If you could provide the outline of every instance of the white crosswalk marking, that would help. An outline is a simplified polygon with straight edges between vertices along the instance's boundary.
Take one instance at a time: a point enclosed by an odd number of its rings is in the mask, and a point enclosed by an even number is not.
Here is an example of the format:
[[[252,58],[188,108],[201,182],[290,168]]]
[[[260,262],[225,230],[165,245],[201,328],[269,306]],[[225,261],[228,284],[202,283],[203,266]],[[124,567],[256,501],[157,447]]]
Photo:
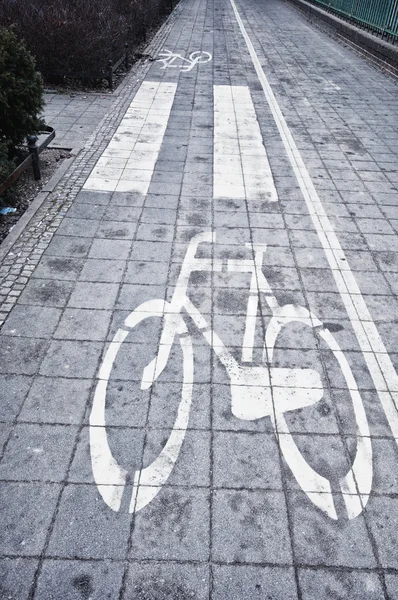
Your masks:
[[[214,198],[240,198],[249,200],[262,199],[273,202],[278,200],[273,178],[259,125],[248,86],[230,86],[220,85],[214,87],[214,188],[213,192]]]
[[[149,81],[142,84],[108,146],[94,168],[83,188],[90,190],[113,191],[147,193],[167,126],[177,86],[173,83],[158,83]]]

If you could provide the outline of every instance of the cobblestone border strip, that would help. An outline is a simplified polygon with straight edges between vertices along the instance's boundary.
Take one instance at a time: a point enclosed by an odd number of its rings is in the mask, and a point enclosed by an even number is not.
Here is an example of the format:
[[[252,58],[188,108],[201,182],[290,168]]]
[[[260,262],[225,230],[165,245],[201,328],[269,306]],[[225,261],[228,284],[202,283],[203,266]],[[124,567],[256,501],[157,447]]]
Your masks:
[[[0,329],[20,296],[47,247],[92,169],[108,144],[117,126],[121,120],[134,94],[151,66],[149,59],[142,59],[133,68],[121,85],[120,92],[109,110],[63,177],[53,191],[46,198],[34,216],[27,222],[26,226],[15,241],[0,264]],[[145,49],[145,55],[155,56],[158,52],[188,0],[181,0]]]

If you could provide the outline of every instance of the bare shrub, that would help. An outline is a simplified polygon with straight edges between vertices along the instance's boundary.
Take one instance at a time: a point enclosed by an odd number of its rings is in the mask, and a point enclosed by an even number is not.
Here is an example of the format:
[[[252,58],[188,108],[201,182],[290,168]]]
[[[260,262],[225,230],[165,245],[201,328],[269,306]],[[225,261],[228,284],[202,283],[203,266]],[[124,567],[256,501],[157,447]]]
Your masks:
[[[145,37],[147,29],[156,24],[168,4],[164,0],[3,0],[0,4],[0,24],[7,26],[13,25],[18,37],[24,40],[27,46],[36,58],[38,69],[45,75],[53,73],[74,73],[83,75],[105,70],[109,59],[116,61],[122,56],[126,42],[134,46]]]

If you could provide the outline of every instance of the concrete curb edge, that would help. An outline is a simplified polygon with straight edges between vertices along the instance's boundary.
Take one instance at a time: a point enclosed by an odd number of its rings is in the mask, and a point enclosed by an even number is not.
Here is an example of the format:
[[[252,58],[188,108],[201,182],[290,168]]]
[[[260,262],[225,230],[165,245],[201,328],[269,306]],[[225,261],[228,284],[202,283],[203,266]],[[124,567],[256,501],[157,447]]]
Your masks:
[[[39,193],[36,196],[30,205],[17,222],[8,234],[0,244],[0,262],[4,259],[16,241],[35,215],[49,195],[49,194],[53,192],[61,178],[62,178],[72,164],[82,148],[79,146],[71,150],[72,157],[64,159],[62,163]]]

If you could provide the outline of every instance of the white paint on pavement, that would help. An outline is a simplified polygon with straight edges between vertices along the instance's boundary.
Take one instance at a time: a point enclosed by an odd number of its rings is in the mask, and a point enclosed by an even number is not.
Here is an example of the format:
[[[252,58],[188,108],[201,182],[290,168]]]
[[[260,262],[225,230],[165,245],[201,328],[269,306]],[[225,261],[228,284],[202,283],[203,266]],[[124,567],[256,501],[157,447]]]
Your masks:
[[[84,185],[84,189],[102,191],[136,192],[145,195],[148,191],[150,183],[167,126],[176,90],[176,84],[144,81],[140,87],[108,146],[97,163]]]
[[[349,519],[356,517],[366,504],[371,490],[372,476],[371,444],[366,416],[358,389],[349,365],[333,336],[312,313],[303,307],[288,305],[280,306],[262,270],[263,258],[266,248],[265,244],[248,245],[254,253],[254,259],[228,260],[227,272],[247,272],[251,274],[251,280],[244,338],[248,351],[244,356],[246,364],[241,366],[187,295],[190,276],[193,271],[222,271],[222,261],[195,257],[199,244],[215,242],[215,232],[202,232],[190,240],[171,301],[150,300],[137,307],[125,320],[123,328],[119,329],[106,354],[98,375],[99,382],[95,393],[90,421],[90,443],[94,478],[104,501],[115,511],[119,511],[128,474],[115,462],[107,440],[105,424],[105,404],[107,384],[118,352],[129,331],[147,317],[162,317],[163,325],[157,355],[142,371],[141,390],[150,388],[166,367],[175,338],[179,337],[183,355],[182,395],[176,419],[167,443],[153,462],[135,473],[129,512],[137,512],[147,505],[159,492],[170,476],[177,460],[186,434],[191,406],[194,367],[192,342],[181,313],[184,309],[214,351],[230,378],[231,400],[231,412],[239,419],[251,421],[270,416],[286,461],[297,481],[313,503],[333,519],[337,519],[332,490],[329,480],[317,473],[305,459],[290,433],[284,413],[314,405],[323,397],[323,387],[320,375],[315,369],[281,368],[272,366],[273,351],[281,329],[292,322],[299,322],[314,328],[330,349],[339,364],[352,400],[357,427],[357,449],[354,463],[340,483]],[[266,331],[264,343],[264,366],[255,366],[251,364],[255,325],[258,307],[251,299],[261,293],[265,295],[266,301],[273,314]]]
[[[105,417],[107,387],[113,366],[123,342],[131,331],[146,318],[164,316],[169,304],[163,300],[153,299],[142,304],[125,319],[124,327],[117,331],[106,353],[98,374],[98,381],[95,392],[90,417],[90,448],[93,476],[98,489],[105,503],[115,512],[119,511],[127,481],[128,472],[119,466],[112,454],[107,435]],[[158,456],[151,464],[135,473],[129,511],[136,512],[145,506],[155,497],[169,477],[179,454],[187,429],[191,405],[193,384],[193,350],[190,336],[180,337],[183,359],[183,372],[182,395],[176,419],[170,436],[165,446]],[[181,315],[172,315],[176,328],[176,333],[187,334],[187,329]],[[140,389],[147,389],[156,379],[153,368],[150,383],[143,377]]]
[[[183,375],[182,394],[176,419],[171,433],[165,445],[159,455],[152,463],[135,474],[132,496],[130,506],[130,513],[137,512],[143,508],[152,500],[169,478],[177,460],[185,437],[188,425],[192,399],[194,362],[192,341],[189,336],[179,338],[183,355]],[[182,318],[180,316],[180,333],[188,333]]]
[[[335,281],[374,383],[394,437],[398,444],[398,376],[375,325],[351,270],[344,252],[329,220],[301,155],[261,65],[255,50],[237,9],[234,0],[230,0],[232,8],[246,44],[269,106],[277,126],[309,212],[333,274]],[[346,488],[343,493],[350,494],[356,489],[363,493],[362,504],[366,499],[366,490],[369,486],[363,484],[363,461],[360,469],[353,467],[351,483],[346,477]],[[365,461],[371,461],[370,444],[357,449]],[[367,419],[362,409],[358,412],[354,404],[357,419]],[[349,515],[357,512],[352,503],[347,507]]]
[[[264,199],[272,202],[278,200],[277,194],[265,147],[250,92],[248,86],[236,86],[216,85],[214,89],[214,198],[221,198]]]
[[[166,49],[159,54],[160,58],[156,62],[160,62],[164,65],[160,69],[173,68],[179,68],[183,72],[189,72],[198,64],[206,63],[212,61],[212,56],[210,53],[203,51],[195,51],[190,54],[188,59],[184,57],[180,54],[171,52],[171,51]]]

